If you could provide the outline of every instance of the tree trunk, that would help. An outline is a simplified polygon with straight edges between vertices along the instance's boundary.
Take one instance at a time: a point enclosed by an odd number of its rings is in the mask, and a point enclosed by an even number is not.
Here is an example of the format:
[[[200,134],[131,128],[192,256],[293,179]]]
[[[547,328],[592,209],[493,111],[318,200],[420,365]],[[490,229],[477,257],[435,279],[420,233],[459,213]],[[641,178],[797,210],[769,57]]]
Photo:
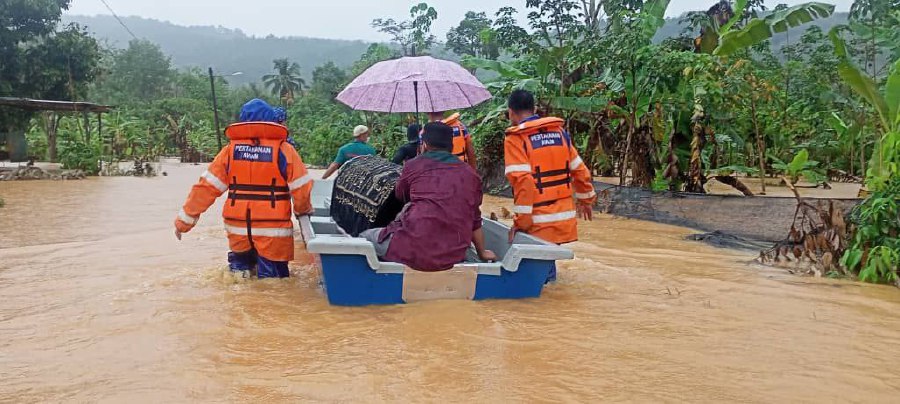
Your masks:
[[[765,141],[759,127],[759,124],[757,114],[756,101],[751,94],[751,107],[752,119],[757,140],[757,146],[759,157],[759,165],[761,185],[761,195],[765,195],[766,191],[765,176],[766,172],[765,167]]]
[[[48,152],[47,158],[49,159],[51,163],[56,163],[58,159],[57,136],[59,124],[61,117],[60,115],[53,112],[43,112],[44,129],[47,136]]]
[[[686,188],[686,192],[700,193],[704,193],[703,184],[702,159],[703,140],[704,132],[702,125],[699,121],[695,121],[692,125],[692,129],[693,137],[691,143],[691,156],[689,172],[689,181]]]
[[[867,166],[866,157],[866,148],[864,142],[861,142],[860,148],[859,152],[860,152],[859,156],[860,160],[861,174],[862,177],[866,177]]]
[[[632,122],[627,122],[628,128],[626,139],[626,147],[624,152],[621,158],[620,177],[620,186],[625,186],[627,182],[625,182],[627,175],[629,167],[629,163],[631,151],[631,144],[635,130],[634,124],[632,120]],[[632,118],[634,115],[632,113]]]

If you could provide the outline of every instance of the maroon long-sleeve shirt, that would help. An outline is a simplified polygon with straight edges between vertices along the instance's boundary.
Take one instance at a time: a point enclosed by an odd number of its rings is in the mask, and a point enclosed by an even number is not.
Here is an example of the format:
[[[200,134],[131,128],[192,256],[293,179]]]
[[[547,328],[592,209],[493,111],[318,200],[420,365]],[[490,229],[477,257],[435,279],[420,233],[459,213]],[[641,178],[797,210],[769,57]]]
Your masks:
[[[385,228],[380,235],[381,242],[393,235],[391,244],[384,258],[389,261],[402,263],[412,268],[423,271],[437,271],[446,270],[465,260],[467,248],[471,245],[474,231],[481,228],[482,222],[480,207],[483,199],[481,178],[469,165],[447,152],[429,152],[407,162],[396,185],[395,193],[398,199],[408,204],[395,221]]]

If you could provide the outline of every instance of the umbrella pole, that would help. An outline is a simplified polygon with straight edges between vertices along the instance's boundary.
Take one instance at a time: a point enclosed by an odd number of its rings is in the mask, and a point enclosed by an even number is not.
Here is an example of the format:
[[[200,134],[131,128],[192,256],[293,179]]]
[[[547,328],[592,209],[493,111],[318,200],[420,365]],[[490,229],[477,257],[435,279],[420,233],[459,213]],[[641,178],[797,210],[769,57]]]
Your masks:
[[[416,111],[415,116],[416,124],[419,124],[419,105],[418,88],[418,83],[419,82],[415,81],[413,83],[414,87],[415,101],[415,109]]]

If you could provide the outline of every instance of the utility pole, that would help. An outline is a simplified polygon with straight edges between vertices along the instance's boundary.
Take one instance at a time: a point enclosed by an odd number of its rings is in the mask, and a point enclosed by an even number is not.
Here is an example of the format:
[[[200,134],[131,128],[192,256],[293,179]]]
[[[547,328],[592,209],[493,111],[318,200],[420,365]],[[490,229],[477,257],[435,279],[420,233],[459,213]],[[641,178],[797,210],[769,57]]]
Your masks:
[[[215,90],[215,85],[213,71],[211,66],[208,71],[209,71],[209,75],[211,88],[212,98],[214,112],[215,128],[216,134],[218,147],[221,151],[222,147],[222,142],[219,121],[217,102]]]

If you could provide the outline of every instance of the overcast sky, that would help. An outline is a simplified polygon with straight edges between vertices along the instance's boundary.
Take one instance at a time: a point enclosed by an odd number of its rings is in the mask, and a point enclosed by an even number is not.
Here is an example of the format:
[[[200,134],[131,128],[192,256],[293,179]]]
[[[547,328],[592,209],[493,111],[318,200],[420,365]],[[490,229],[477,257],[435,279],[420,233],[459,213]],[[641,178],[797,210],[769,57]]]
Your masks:
[[[302,36],[325,38],[358,39],[370,41],[388,39],[370,27],[371,19],[392,17],[396,19],[407,18],[410,7],[420,1],[399,0],[143,0],[105,0],[119,16],[138,16],[173,22],[180,25],[209,25],[238,28],[250,35]],[[438,12],[438,18],[433,28],[436,35],[442,40],[449,28],[457,24],[463,17],[466,11],[484,11],[491,15],[502,6],[513,6],[520,10],[520,22],[524,21],[524,0],[427,0]],[[69,13],[85,15],[110,14],[101,0],[73,0]],[[668,12],[670,16],[677,16],[686,11],[709,8],[717,0],[672,0]],[[835,3],[839,11],[848,10],[852,0],[819,0]],[[770,8],[780,3],[795,4],[803,2],[799,0],[766,1]]]

